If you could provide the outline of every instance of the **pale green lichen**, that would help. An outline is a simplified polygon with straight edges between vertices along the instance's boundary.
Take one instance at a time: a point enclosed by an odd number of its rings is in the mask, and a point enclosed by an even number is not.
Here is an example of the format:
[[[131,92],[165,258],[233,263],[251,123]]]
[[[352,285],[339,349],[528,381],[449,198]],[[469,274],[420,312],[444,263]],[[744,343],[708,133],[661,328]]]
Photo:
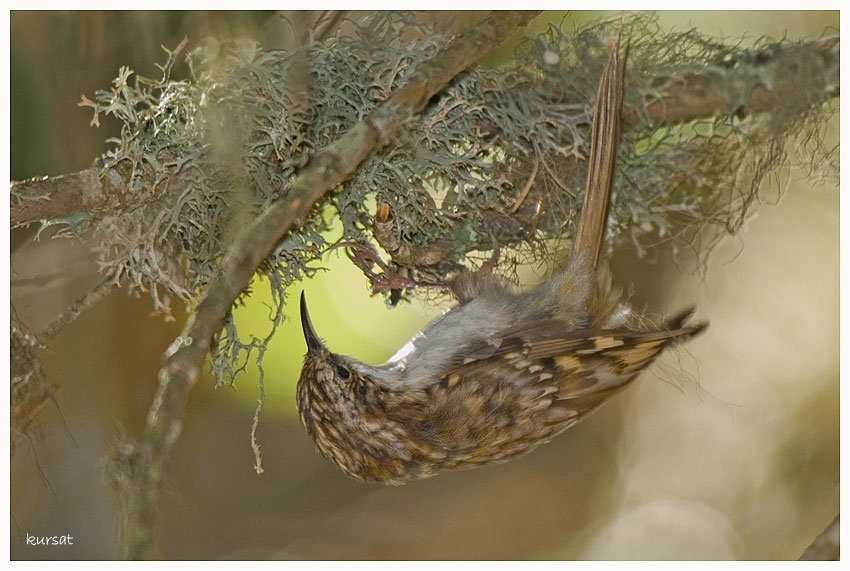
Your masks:
[[[307,45],[295,55],[263,50],[251,40],[207,41],[189,51],[186,79],[172,79],[176,58],[170,57],[159,80],[142,79],[123,67],[112,88],[82,102],[94,108],[94,124],[104,113],[123,121],[121,136],[103,160],[103,168],[129,173],[127,192],[152,197],[140,207],[94,221],[101,269],[116,280],[150,292],[157,310],[168,311],[171,296],[189,303],[205,285],[218,277],[219,261],[241,228],[274,200],[285,200],[292,180],[313,154],[361,120],[405,81],[405,77],[445,43],[444,37],[404,15],[379,14],[350,33]],[[399,240],[420,247],[442,239],[453,243],[453,255],[438,265],[407,268],[419,279],[437,281],[469,255],[492,248],[495,242],[514,250],[498,270],[510,276],[514,261],[539,261],[549,257],[545,239],[569,240],[582,199],[593,98],[619,20],[572,32],[554,26],[519,43],[513,60],[497,68],[475,68],[461,75],[431,101],[421,117],[413,117],[381,151],[369,157],[339,191],[329,194],[302,228],[284,238],[258,271],[269,281],[279,317],[286,287],[312,272],[326,247],[327,207],[334,207],[343,225],[343,239],[369,243],[376,204],[389,203]],[[802,94],[785,94],[770,113],[748,113],[747,90],[734,82],[753,81],[769,87],[788,74],[827,78],[831,63],[803,44],[763,40],[748,49],[704,37],[695,32],[663,33],[651,15],[636,15],[624,23],[629,42],[624,106],[632,113],[622,137],[616,188],[611,207],[608,244],[632,242],[640,255],[659,242],[674,240],[677,247],[694,247],[702,257],[718,237],[738,230],[757,198],[761,181],[785,161],[785,144],[791,140],[819,141],[818,128],[838,105],[824,105],[832,88],[815,85]],[[728,95],[730,113],[674,125],[657,124],[644,115],[645,103],[664,100],[670,88],[698,75]],[[214,347],[214,368],[220,383],[243,367],[253,350],[262,356],[267,338],[242,342],[232,321],[227,321]],[[516,198],[533,177],[532,189],[520,204]]]

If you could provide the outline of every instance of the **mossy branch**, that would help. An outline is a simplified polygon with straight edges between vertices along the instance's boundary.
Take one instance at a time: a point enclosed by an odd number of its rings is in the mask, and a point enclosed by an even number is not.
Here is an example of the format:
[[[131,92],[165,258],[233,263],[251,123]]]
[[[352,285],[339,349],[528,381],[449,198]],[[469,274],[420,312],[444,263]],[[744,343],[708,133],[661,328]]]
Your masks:
[[[738,60],[762,63],[754,66],[736,65],[734,60],[719,65],[706,62],[704,70],[681,76],[672,75],[653,79],[658,89],[645,96],[640,109],[626,103],[623,113],[623,130],[633,128],[643,116],[655,124],[673,124],[733,114],[769,112],[786,105],[781,102],[790,94],[815,101],[823,100],[823,94],[833,98],[840,96],[840,38],[835,35],[791,47],[782,54],[784,71],[774,83],[766,84],[761,76],[761,69],[769,60],[769,53],[762,49],[754,49],[744,53]],[[139,193],[126,193],[130,172],[91,167],[82,171],[58,176],[38,177],[10,183],[10,228],[15,228],[42,221],[71,216],[80,211],[98,214],[129,210],[162,199],[161,192],[180,192],[180,179],[175,179],[170,187],[154,187],[157,192]],[[808,75],[808,81],[801,84],[799,74],[805,70],[820,72]],[[555,103],[565,95],[556,91],[550,94]],[[176,167],[166,167],[173,179]],[[810,66],[812,57],[819,60],[816,66]],[[148,185],[153,186],[154,178],[152,172]]]
[[[155,557],[155,515],[159,500],[164,465],[174,443],[179,436],[189,393],[197,380],[214,336],[220,329],[234,302],[248,284],[255,271],[284,235],[304,223],[311,208],[325,194],[347,179],[370,153],[384,144],[407,118],[422,109],[429,99],[451,79],[499,44],[511,33],[528,22],[534,14],[522,12],[499,12],[493,14],[461,36],[419,68],[404,87],[395,92],[388,100],[337,140],[317,154],[296,178],[285,198],[273,204],[239,236],[222,261],[220,278],[209,285],[181,335],[166,353],[166,361],[159,374],[160,386],[149,411],[142,441],[136,445],[126,445],[115,460],[125,510],[124,557],[132,559],[149,559]]]

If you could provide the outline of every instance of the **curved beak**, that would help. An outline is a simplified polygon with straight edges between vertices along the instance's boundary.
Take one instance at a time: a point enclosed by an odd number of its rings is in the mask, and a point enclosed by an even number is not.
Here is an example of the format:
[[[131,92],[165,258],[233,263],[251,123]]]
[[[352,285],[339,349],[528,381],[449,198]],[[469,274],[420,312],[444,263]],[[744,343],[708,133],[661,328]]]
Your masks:
[[[302,328],[305,340],[309,353],[317,352],[323,349],[324,347],[322,342],[316,333],[311,323],[306,303],[305,294],[303,290],[302,291],[300,301],[300,308]]]

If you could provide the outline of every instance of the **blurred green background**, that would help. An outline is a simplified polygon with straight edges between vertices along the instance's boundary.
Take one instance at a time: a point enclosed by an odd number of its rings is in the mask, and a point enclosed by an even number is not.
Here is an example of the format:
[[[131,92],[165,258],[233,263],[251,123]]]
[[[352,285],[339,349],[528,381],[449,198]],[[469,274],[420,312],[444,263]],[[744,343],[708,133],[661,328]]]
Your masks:
[[[368,486],[346,478],[315,452],[295,414],[294,390],[304,349],[295,302],[265,361],[267,399],[258,434],[264,455],[265,476],[255,475],[248,434],[259,388],[251,373],[238,378],[235,387],[216,390],[208,377],[194,389],[183,433],[173,452],[161,518],[162,556],[171,559],[477,558],[794,559],[839,510],[838,185],[810,188],[801,169],[778,176],[786,192],[778,204],[764,204],[743,234],[719,247],[704,277],[664,265],[649,266],[623,251],[613,265],[618,282],[636,285],[635,300],[664,299],[663,312],[695,303],[712,325],[706,334],[664,361],[591,418],[530,455],[504,465],[448,474],[399,488]],[[182,313],[173,322],[151,315],[151,302],[116,292],[58,336],[41,355],[48,382],[59,383],[58,404],[40,414],[38,435],[11,456],[11,559],[110,559],[115,554],[116,500],[102,477],[102,459],[119,435],[138,436],[155,387],[162,352],[180,330]],[[76,107],[81,95],[108,88],[121,64],[154,77],[168,47],[207,36],[246,35],[271,48],[292,49],[291,28],[279,14],[214,12],[11,12],[11,178],[74,172],[90,166],[119,126],[109,120],[98,129],[89,126],[90,110]],[[331,252],[317,277],[304,283],[315,326],[333,350],[378,364],[442,309],[424,298],[389,311],[381,299],[369,297],[366,281],[342,254]],[[64,240],[30,241],[34,228],[12,232],[12,299],[19,316],[36,331],[98,281],[93,257],[82,244]],[[677,12],[659,14],[662,26],[751,41],[762,35],[796,38],[838,33],[838,12]],[[249,306],[237,312],[240,329],[264,337],[269,329],[266,285],[259,282]],[[74,535],[72,547],[25,546],[26,535]],[[567,21],[594,21],[605,14],[585,12],[566,15]],[[442,16],[458,27],[479,13]],[[554,12],[534,22],[561,21],[566,14]],[[316,14],[295,13],[288,18],[303,24]],[[838,145],[838,116],[827,144]],[[767,188],[764,193],[771,203],[779,191]],[[683,369],[691,380],[675,384]]]

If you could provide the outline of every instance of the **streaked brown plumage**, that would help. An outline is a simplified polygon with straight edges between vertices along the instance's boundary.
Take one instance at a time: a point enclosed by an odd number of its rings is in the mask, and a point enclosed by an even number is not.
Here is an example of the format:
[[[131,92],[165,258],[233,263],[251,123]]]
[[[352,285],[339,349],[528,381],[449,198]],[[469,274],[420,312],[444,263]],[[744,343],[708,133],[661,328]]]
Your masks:
[[[619,290],[611,286],[608,271],[598,267],[615,162],[623,79],[618,45],[612,52],[598,92],[586,196],[571,262],[562,273],[531,291],[516,294],[494,276],[463,271],[449,283],[460,304],[428,325],[383,366],[371,366],[328,351],[312,327],[303,294],[301,300],[302,323],[308,350],[297,389],[298,408],[303,423],[321,453],[349,475],[361,480],[397,484],[443,471],[505,461],[530,451],[582,419],[637,376],[665,347],[698,334],[707,324],[687,325],[691,310],[669,319],[664,330],[632,330],[625,327],[629,310],[621,303]]]

